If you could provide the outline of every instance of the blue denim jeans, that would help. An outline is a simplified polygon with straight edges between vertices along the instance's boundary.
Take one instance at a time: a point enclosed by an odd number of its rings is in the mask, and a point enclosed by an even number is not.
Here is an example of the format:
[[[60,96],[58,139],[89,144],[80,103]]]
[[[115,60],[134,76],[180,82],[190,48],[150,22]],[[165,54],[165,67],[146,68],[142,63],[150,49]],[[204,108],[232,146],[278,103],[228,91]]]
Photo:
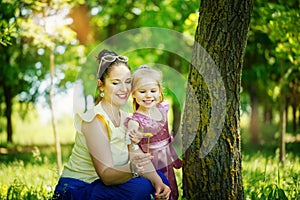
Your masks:
[[[61,177],[58,182],[56,186],[55,191],[53,196],[53,200],[97,200],[124,200],[151,200],[151,194],[154,195],[155,191],[150,181],[147,179],[140,177],[131,179],[123,184],[107,186],[99,179],[91,183],[87,183],[77,179]],[[170,185],[166,178],[161,172],[157,171],[159,175],[162,179],[165,184]]]

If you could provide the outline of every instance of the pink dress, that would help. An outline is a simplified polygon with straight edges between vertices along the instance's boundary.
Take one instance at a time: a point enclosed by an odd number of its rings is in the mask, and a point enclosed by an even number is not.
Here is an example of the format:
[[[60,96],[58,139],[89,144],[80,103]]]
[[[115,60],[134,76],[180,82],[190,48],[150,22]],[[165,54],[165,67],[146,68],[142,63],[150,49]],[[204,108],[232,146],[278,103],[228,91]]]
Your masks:
[[[173,167],[180,168],[182,164],[175,151],[172,146],[173,136],[169,133],[167,116],[169,108],[169,105],[165,102],[158,104],[157,107],[163,116],[161,120],[157,121],[152,119],[147,116],[137,112],[132,115],[125,120],[125,126],[128,127],[128,120],[134,120],[138,122],[144,133],[151,133],[154,135],[150,139],[150,149],[149,147],[150,152],[155,158],[152,160],[154,167],[164,173],[170,184],[170,187],[172,191],[170,197],[171,200],[178,200],[178,189],[175,176]],[[139,145],[144,152],[147,152],[148,148],[148,137],[144,137],[140,142]]]

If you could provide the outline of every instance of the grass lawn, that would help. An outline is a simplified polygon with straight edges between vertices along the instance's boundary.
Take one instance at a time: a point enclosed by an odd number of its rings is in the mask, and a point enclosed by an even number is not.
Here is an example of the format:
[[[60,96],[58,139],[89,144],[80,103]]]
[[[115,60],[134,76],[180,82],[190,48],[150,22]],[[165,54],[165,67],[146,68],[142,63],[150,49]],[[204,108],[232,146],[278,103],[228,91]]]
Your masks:
[[[39,123],[35,120],[22,122],[20,119],[15,126],[16,127],[14,138],[16,145],[6,145],[4,133],[0,133],[0,199],[50,199],[58,177],[55,162],[55,156],[54,139],[49,124],[45,124]],[[264,131],[260,135],[261,145],[253,145],[249,143],[249,135],[247,125],[242,124],[241,135],[242,133],[243,175],[243,183],[245,194],[245,199],[300,199],[300,161],[299,157],[300,153],[300,142],[291,142],[286,145],[287,152],[286,157],[286,162],[284,166],[278,163],[278,158],[279,152],[277,146],[277,140],[278,134],[274,125],[266,125],[260,129]],[[57,127],[62,143],[63,162],[66,162],[73,146],[74,134],[73,122],[70,117],[66,117],[58,122]],[[181,180],[182,175],[181,170],[176,170],[179,187],[182,185]],[[294,133],[289,136],[296,136]]]

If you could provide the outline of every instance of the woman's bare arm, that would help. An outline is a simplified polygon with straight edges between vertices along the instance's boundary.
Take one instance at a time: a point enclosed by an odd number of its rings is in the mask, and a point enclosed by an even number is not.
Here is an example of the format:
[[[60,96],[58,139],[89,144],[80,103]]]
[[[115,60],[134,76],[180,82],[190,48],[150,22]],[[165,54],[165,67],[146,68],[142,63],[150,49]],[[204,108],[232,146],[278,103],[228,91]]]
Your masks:
[[[131,175],[129,163],[122,166],[115,167],[113,163],[112,153],[110,147],[107,130],[103,123],[95,118],[90,122],[83,122],[82,127],[82,132],[84,133],[93,164],[98,175],[102,182],[107,185],[121,184],[129,180],[133,176]]]
[[[162,179],[161,178],[157,173],[155,168],[152,163],[153,162],[149,162],[149,158],[153,158],[150,153],[145,153],[139,148],[136,150],[131,150],[130,153],[131,160],[133,167],[134,171],[138,172],[141,176],[148,179],[152,184],[156,191],[156,192],[158,199],[164,199],[169,196],[171,191],[169,187],[163,183]]]

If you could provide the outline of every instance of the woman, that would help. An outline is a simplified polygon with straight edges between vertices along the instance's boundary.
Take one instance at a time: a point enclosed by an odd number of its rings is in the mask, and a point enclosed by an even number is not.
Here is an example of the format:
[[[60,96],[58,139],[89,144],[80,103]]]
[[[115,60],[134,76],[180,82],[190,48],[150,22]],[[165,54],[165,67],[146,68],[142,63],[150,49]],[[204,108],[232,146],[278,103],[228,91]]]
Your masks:
[[[77,114],[75,118],[75,126],[77,131],[73,150],[69,160],[65,166],[60,179],[56,187],[53,199],[117,199],[130,199],[135,200],[151,199],[150,194],[154,195],[156,199],[168,199],[170,194],[170,188],[164,183],[168,183],[165,177],[160,173],[156,171],[151,162],[152,156],[148,153],[144,153],[140,150],[135,154],[130,154],[126,143],[124,122],[128,114],[119,108],[126,103],[131,91],[131,82],[130,69],[127,63],[128,59],[124,56],[119,56],[113,52],[104,50],[99,53],[98,58],[99,63],[97,84],[100,92],[95,107],[82,114]]]

